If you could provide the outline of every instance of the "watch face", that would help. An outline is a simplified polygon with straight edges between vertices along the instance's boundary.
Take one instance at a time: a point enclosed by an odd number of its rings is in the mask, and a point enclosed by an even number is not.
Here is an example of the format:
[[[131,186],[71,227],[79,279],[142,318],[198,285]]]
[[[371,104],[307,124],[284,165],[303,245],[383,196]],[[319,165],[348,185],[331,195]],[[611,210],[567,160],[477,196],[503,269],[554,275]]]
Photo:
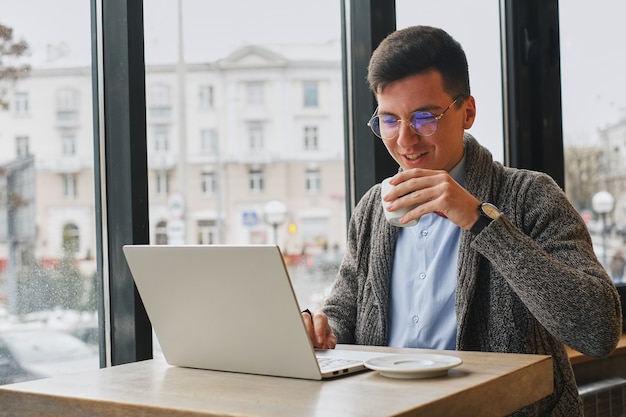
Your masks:
[[[483,203],[481,206],[483,213],[492,219],[495,219],[499,217],[500,213],[500,212],[497,207],[489,203]]]

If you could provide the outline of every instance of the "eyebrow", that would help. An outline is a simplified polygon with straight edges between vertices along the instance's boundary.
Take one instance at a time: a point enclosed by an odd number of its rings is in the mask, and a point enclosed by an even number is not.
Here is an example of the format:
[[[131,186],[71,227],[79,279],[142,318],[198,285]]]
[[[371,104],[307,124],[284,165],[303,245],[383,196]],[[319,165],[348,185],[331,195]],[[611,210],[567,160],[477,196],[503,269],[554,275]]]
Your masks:
[[[412,110],[409,114],[410,115],[417,112],[422,113],[429,113],[434,115],[434,111],[438,109],[440,109],[440,107],[435,105],[427,105],[427,106],[420,108]],[[399,117],[396,113],[390,112],[382,111],[379,109],[376,114],[379,115],[384,115],[393,116],[397,118],[399,118]]]
[[[411,110],[412,111],[408,114],[410,115],[416,112],[427,113],[435,114],[433,112],[437,111],[442,111],[444,107],[441,107],[435,104],[428,104],[424,106],[423,107]],[[383,111],[380,110],[380,105],[377,106],[378,110],[376,113],[378,115],[384,115],[393,116],[397,118],[399,118],[399,116],[395,113],[391,112]]]

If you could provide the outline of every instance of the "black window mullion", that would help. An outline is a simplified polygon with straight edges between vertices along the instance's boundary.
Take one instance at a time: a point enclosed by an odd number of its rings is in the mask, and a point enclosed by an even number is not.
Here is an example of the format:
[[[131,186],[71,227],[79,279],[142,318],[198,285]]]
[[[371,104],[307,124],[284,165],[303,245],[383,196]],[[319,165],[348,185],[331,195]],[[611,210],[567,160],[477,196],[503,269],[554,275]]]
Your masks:
[[[545,172],[552,176],[560,186],[564,188],[564,162],[562,120],[558,0],[504,0],[503,5],[503,59],[505,64],[503,74],[504,86],[505,122],[505,163],[511,167],[525,168]]]
[[[103,244],[99,253],[99,271],[109,271],[103,282],[108,290],[109,317],[102,317],[101,322],[108,319],[110,324],[111,350],[111,365],[123,364],[152,357],[152,334],[151,327],[127,266],[122,250],[124,243],[149,243],[145,90],[144,34],[143,27],[143,0],[124,0],[112,1],[92,0],[93,9],[98,1],[102,11],[101,33],[102,39],[101,64],[101,96],[102,119],[96,122],[96,131],[104,132],[104,155],[99,156],[104,162],[104,171],[96,176],[98,190],[103,190],[98,185],[104,181],[104,192],[100,191],[105,209],[99,210],[102,218],[100,236]]]
[[[366,191],[384,178],[397,172],[397,166],[386,150],[383,143],[375,137],[366,124],[375,108],[375,99],[368,87],[366,79],[368,62],[372,52],[384,37],[396,29],[395,0],[342,0],[342,36],[343,40],[345,129],[346,146],[345,150],[346,168],[346,213],[349,219],[353,208]]]

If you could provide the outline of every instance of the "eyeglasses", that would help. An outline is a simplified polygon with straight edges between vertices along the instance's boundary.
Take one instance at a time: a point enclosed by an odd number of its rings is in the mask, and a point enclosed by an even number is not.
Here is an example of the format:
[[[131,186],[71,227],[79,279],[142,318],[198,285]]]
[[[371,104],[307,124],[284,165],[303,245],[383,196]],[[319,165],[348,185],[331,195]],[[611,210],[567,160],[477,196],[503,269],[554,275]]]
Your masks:
[[[462,96],[458,96],[440,115],[435,115],[429,112],[418,111],[414,112],[409,116],[409,120],[400,119],[389,115],[377,115],[378,107],[367,124],[376,136],[385,140],[394,140],[399,134],[400,121],[407,122],[410,129],[416,134],[424,137],[433,135],[437,130],[438,122],[444,115]]]

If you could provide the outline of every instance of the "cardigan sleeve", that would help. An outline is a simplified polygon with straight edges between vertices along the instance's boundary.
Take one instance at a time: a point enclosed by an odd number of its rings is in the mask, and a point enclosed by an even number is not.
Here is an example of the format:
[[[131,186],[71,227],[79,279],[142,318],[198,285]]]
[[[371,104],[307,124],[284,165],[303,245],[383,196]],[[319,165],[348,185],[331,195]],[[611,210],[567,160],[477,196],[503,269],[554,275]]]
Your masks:
[[[495,270],[502,275],[533,316],[553,335],[563,343],[580,352],[594,356],[604,356],[615,348],[621,333],[621,309],[619,297],[615,286],[595,255],[589,234],[586,226],[563,192],[551,178],[544,174],[526,175],[521,174],[515,178],[516,185],[507,188],[515,191],[515,195],[503,193],[499,202],[504,208],[504,215],[489,226],[473,240],[472,247],[488,259]]]

